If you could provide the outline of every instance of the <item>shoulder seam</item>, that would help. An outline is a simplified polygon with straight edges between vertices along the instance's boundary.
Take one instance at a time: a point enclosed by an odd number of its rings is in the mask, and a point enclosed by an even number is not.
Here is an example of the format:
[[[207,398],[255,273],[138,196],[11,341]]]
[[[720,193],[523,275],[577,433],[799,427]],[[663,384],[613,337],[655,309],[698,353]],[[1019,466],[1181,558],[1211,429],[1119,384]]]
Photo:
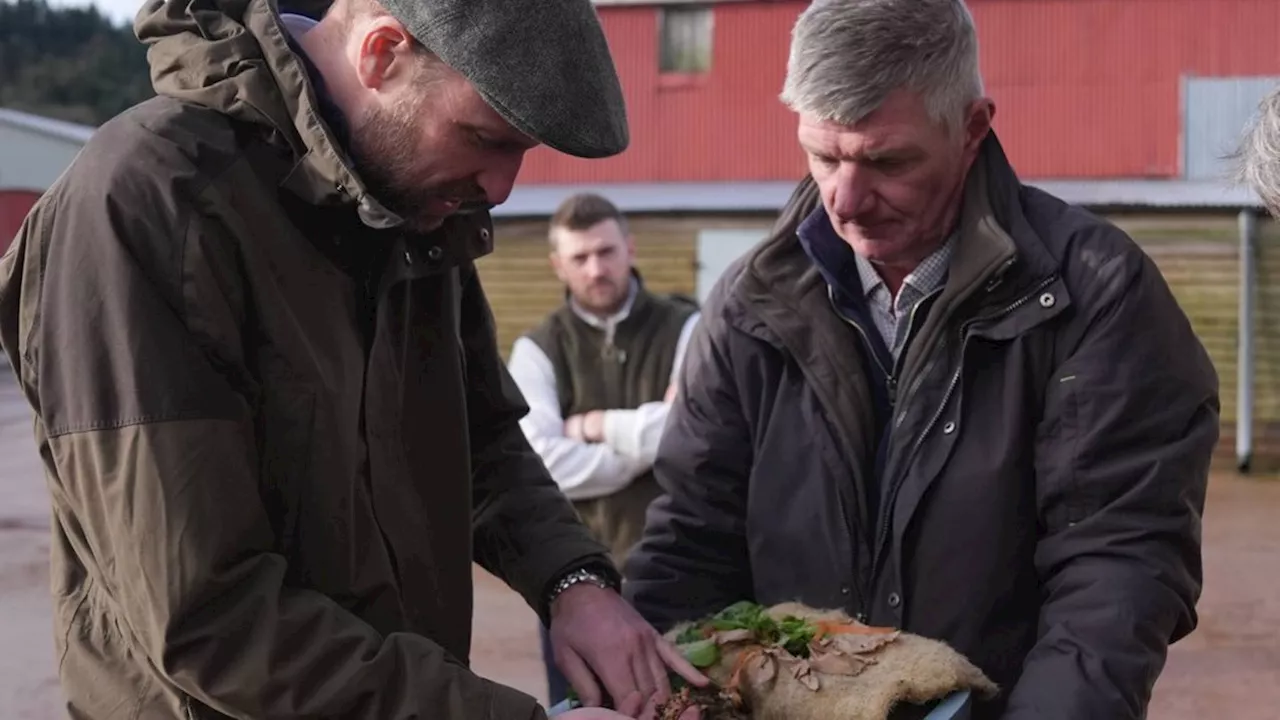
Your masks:
[[[95,422],[50,428],[48,434],[50,440],[71,435],[82,434],[107,430],[116,430],[134,426],[163,424],[171,422],[209,420],[207,421],[234,422],[235,418],[213,415],[205,413],[184,412],[160,415],[148,415],[126,418],[115,419],[108,421]]]

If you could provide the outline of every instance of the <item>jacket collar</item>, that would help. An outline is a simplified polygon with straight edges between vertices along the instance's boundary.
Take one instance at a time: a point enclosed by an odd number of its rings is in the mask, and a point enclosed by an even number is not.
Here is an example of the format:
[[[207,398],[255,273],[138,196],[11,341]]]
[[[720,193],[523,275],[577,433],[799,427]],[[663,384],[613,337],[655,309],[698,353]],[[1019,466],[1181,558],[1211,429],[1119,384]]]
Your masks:
[[[1058,264],[1024,214],[1022,207],[1022,188],[993,130],[984,141],[966,180],[960,223],[950,273],[937,307],[970,298],[977,289],[1003,290],[998,297],[1023,290],[1058,272]],[[806,175],[783,210],[769,237],[746,258],[742,273],[730,290],[738,300],[755,307],[777,303],[795,307],[798,294],[826,289],[820,286],[859,285],[851,252],[842,252],[846,245],[833,242],[834,232],[825,218],[817,188],[811,177]],[[808,230],[809,241],[800,239],[802,225]]]

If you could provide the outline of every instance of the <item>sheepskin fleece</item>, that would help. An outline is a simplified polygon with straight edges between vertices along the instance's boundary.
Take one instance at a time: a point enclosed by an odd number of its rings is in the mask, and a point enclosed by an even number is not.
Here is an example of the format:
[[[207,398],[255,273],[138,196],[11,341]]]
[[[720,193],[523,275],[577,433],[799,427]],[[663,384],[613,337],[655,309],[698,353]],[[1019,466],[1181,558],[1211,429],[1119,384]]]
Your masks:
[[[794,677],[788,668],[780,665],[772,678],[759,685],[748,671],[741,674],[740,690],[752,709],[752,720],[887,720],[891,711],[901,703],[923,704],[966,689],[981,697],[991,698],[999,689],[975,666],[946,643],[902,632],[896,640],[870,655],[877,661],[855,676],[817,673],[820,685],[817,691],[810,690]],[[849,623],[853,620],[844,612],[819,610],[796,603],[785,603],[769,608],[767,612],[776,618],[791,615],[809,620],[823,620]],[[739,655],[751,649],[747,644],[730,644],[722,647],[719,663],[705,671],[715,682],[722,685],[728,682]],[[674,640],[685,625],[671,630],[667,637]]]

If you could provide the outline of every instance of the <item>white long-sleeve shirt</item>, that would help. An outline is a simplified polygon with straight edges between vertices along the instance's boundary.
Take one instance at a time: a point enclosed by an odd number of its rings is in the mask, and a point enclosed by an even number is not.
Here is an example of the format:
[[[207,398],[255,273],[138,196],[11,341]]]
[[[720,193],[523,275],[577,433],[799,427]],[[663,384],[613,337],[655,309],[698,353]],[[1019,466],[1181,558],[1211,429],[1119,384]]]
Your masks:
[[[509,371],[525,398],[531,411],[519,422],[533,449],[541,456],[550,473],[567,497],[576,501],[605,496],[621,490],[652,466],[669,408],[666,402],[650,402],[633,409],[604,410],[603,443],[586,443],[565,436],[554,365],[538,345],[528,338],[520,337],[513,345],[508,364]],[[670,382],[678,377],[690,335],[700,316],[695,312],[686,322],[678,340]],[[621,322],[631,310],[630,302],[617,314],[605,320],[574,309],[584,321],[598,327]]]

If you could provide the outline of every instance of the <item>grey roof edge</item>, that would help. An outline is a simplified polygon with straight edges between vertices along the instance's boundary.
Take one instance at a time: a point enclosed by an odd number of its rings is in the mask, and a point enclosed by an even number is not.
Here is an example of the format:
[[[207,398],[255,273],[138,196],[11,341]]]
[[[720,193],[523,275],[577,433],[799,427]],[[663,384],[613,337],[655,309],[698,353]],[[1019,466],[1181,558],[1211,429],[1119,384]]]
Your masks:
[[[0,124],[12,126],[64,141],[84,145],[97,129],[92,127],[6,108],[0,108]]]
[[[604,195],[626,213],[776,213],[791,195],[796,181],[726,181],[722,182],[691,182],[516,185],[507,202],[492,209],[493,217],[539,217],[551,215],[560,202],[573,193],[588,191]],[[1211,181],[1130,179],[1103,180],[1045,179],[1023,181],[1072,204],[1093,208],[1190,209],[1230,209],[1261,208],[1262,204],[1251,189]]]

